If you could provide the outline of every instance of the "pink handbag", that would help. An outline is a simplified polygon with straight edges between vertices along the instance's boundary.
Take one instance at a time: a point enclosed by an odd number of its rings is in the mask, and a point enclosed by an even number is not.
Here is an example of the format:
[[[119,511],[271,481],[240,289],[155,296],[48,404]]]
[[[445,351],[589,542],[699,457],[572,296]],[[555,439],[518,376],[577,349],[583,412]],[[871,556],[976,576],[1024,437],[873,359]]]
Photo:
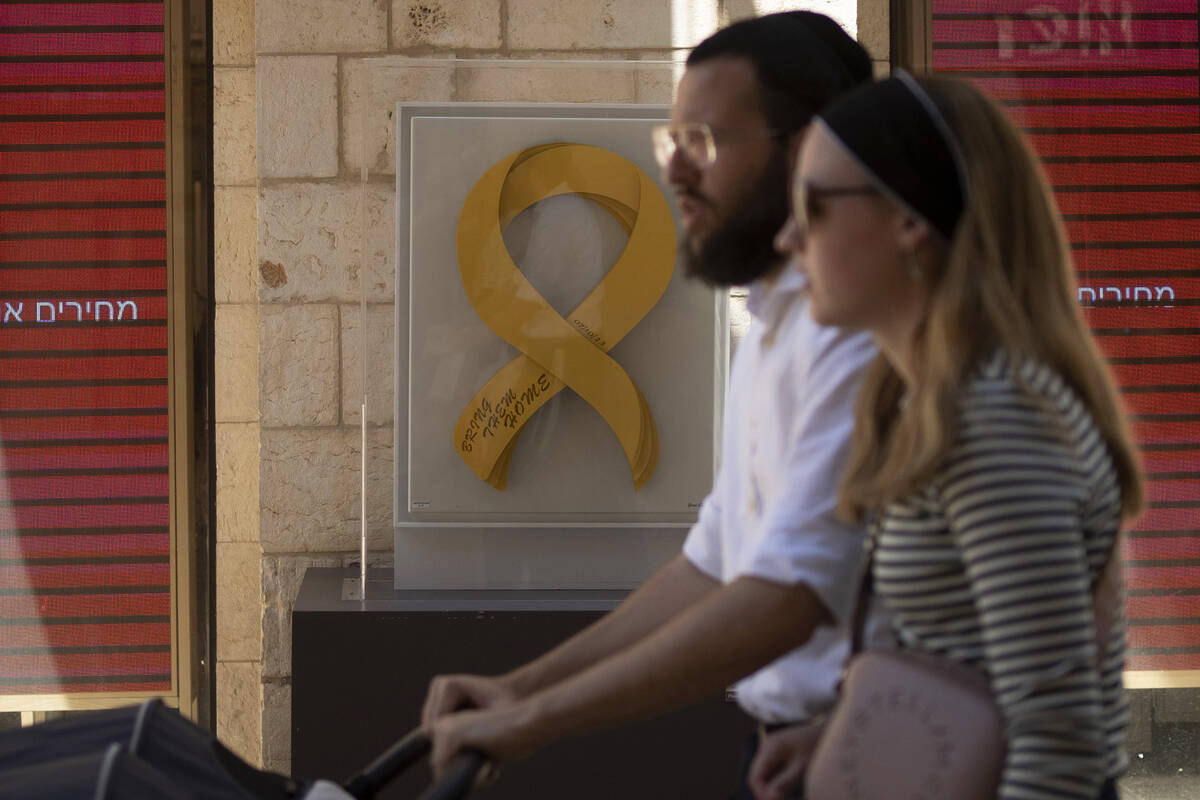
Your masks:
[[[805,778],[805,800],[995,800],[1006,752],[1005,721],[991,690],[989,677],[979,670],[945,657],[921,650],[860,652],[869,584],[866,580],[852,629],[854,654],[844,673],[838,699],[808,765]],[[1093,591],[1098,655],[1106,652],[1108,636],[1120,607],[1120,559],[1111,555]]]
[[[1004,720],[992,694],[987,676],[969,666],[923,651],[868,651],[853,658],[845,672],[838,701],[809,764],[806,775],[806,800],[893,800],[897,799],[994,800],[1002,769],[1005,750]]]

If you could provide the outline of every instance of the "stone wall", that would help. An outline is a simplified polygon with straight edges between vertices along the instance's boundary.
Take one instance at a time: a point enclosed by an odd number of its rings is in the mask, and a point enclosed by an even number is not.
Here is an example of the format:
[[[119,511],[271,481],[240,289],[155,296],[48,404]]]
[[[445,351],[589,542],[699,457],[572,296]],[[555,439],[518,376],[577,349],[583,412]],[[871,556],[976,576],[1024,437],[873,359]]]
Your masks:
[[[215,333],[215,393],[217,484],[217,698],[218,736],[252,761],[262,762],[262,615],[259,474],[260,415],[259,410],[258,177],[256,155],[256,120],[254,0],[213,0],[214,119]]]
[[[878,0],[814,0],[798,3],[756,0],[213,0],[216,212],[218,539],[218,734],[242,755],[273,770],[290,770],[290,611],[305,567],[349,564],[358,560],[361,358],[368,359],[368,525],[371,563],[391,564],[392,371],[394,147],[389,111],[397,100],[446,101],[456,100],[670,102],[671,83],[624,68],[530,72],[458,69],[450,62],[414,67],[413,59],[528,59],[675,60],[721,24],[750,15],[800,7],[827,12],[864,41],[884,71],[887,62],[888,2]],[[748,322],[741,297],[735,296],[731,317],[735,342]],[[367,293],[365,349],[360,298]]]

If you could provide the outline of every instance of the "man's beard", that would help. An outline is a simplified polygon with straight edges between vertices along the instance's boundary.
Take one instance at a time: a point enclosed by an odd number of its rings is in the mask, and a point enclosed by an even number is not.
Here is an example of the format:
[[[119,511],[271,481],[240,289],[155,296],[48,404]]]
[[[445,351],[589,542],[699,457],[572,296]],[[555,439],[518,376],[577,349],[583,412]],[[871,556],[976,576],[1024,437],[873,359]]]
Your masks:
[[[785,222],[789,212],[787,198],[788,175],[786,154],[781,148],[771,158],[753,187],[736,205],[735,209],[722,225],[702,240],[688,236],[685,251],[685,264],[688,276],[697,277],[713,286],[723,287],[748,285],[764,275],[781,262],[782,258],[774,249],[774,238]]]

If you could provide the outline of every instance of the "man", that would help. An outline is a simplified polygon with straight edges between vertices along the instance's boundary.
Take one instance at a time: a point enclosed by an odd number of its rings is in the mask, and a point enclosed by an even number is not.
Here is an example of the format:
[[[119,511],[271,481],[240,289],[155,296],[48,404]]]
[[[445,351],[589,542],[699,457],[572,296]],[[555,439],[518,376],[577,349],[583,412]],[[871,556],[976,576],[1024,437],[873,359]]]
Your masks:
[[[717,286],[748,285],[754,323],[738,349],[727,395],[722,468],[682,551],[612,613],[545,655],[501,677],[441,676],[432,682],[422,718],[434,741],[434,764],[439,770],[460,747],[476,747],[501,760],[520,757],[559,737],[677,708],[738,681],[738,702],[765,727],[806,722],[832,705],[836,675],[847,653],[846,626],[856,592],[864,534],[833,519],[835,493],[850,429],[859,373],[875,352],[867,337],[818,327],[808,315],[804,277],[783,267],[772,241],[788,215],[789,158],[811,116],[838,94],[870,78],[869,55],[827,17],[807,12],[787,12],[734,24],[704,41],[690,54],[668,125],[654,135],[658,158],[679,199],[689,273]]]

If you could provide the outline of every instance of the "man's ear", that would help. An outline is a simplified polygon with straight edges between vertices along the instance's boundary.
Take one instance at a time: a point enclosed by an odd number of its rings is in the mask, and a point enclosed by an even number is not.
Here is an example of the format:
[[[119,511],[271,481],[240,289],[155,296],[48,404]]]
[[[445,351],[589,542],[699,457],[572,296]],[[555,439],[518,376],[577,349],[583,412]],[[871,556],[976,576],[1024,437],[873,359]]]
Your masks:
[[[914,252],[930,240],[932,233],[930,224],[903,212],[899,212],[896,217],[895,229],[897,240],[901,250]]]

